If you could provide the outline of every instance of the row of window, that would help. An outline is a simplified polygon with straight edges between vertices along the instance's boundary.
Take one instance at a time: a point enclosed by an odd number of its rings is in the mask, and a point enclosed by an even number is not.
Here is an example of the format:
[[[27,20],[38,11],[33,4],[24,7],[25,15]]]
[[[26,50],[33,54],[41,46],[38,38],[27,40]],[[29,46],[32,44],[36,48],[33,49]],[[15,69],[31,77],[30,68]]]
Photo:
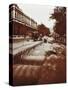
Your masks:
[[[11,10],[10,14],[10,18],[14,18],[20,21],[25,23],[26,24],[31,26],[35,28],[37,28],[37,23],[33,20],[30,19],[30,18],[23,14],[20,14],[17,10],[13,9],[14,10]]]

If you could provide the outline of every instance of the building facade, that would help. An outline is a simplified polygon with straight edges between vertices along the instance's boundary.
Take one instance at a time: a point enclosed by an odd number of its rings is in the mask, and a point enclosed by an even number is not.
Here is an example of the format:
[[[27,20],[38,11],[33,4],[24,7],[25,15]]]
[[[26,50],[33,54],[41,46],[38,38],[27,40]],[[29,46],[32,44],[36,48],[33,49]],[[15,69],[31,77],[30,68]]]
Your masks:
[[[31,18],[25,14],[23,12],[17,5],[18,4],[11,4],[9,7],[9,26],[11,30],[10,30],[9,34],[11,35],[12,32],[12,35],[16,35],[20,36],[25,35],[23,36],[30,35],[35,32],[37,31],[37,22],[35,21]]]

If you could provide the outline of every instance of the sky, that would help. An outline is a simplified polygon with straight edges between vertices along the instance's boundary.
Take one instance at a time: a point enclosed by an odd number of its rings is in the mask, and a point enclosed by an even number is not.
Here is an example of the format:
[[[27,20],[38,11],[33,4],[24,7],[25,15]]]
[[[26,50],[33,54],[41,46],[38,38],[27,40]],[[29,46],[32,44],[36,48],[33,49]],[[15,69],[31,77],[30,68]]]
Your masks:
[[[33,19],[39,24],[43,24],[50,29],[51,33],[53,31],[53,27],[55,24],[55,20],[53,20],[49,18],[54,11],[55,6],[54,8],[54,6],[40,5],[34,4],[36,5],[32,4],[18,4],[19,8],[22,9],[22,10],[25,14]]]

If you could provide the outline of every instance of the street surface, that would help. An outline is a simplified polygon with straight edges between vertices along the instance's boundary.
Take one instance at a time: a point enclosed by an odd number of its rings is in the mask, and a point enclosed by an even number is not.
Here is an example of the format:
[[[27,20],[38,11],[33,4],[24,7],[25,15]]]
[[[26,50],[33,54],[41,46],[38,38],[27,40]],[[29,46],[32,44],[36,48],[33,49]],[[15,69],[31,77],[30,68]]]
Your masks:
[[[36,84],[44,84],[55,83],[59,83],[66,82],[66,56],[65,51],[66,53],[65,45],[56,43],[51,43],[47,42],[45,43],[41,41],[29,41],[31,42],[26,41],[28,42],[24,42],[14,43],[13,46],[13,55],[14,55],[20,52],[21,51],[25,50],[25,52],[21,54],[24,54],[18,57],[15,59],[13,60],[17,60],[15,64],[13,64],[13,84],[16,85],[28,85],[33,84],[31,85]],[[20,57],[21,57],[22,62],[20,64]],[[39,62],[44,62],[40,64],[39,63]],[[17,56],[20,55],[19,53]],[[54,53],[55,51],[55,55]],[[23,63],[24,62],[26,63]],[[35,64],[36,63],[38,64]]]

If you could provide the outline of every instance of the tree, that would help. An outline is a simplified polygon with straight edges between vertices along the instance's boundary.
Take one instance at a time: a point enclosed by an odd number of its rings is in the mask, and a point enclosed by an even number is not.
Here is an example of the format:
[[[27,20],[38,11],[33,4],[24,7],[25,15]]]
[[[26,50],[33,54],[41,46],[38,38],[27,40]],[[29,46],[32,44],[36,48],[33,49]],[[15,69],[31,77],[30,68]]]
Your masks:
[[[54,10],[54,12],[51,16],[50,18],[53,19],[57,20],[56,21],[54,28],[54,31],[60,35],[64,35],[65,34],[66,36],[66,8],[64,7],[56,7]]]
[[[38,31],[40,35],[41,33],[44,37],[44,35],[49,35],[50,33],[50,32],[49,28],[44,25],[45,24],[41,24],[39,25],[38,26]]]

